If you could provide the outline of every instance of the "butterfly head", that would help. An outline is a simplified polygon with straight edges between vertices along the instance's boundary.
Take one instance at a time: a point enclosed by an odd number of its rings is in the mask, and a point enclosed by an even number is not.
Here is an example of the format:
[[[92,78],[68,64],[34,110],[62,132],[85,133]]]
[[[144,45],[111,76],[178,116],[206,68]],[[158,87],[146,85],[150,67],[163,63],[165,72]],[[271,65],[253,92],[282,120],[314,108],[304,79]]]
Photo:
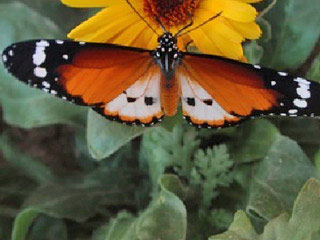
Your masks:
[[[170,79],[173,74],[175,66],[179,64],[181,62],[182,56],[182,55],[178,48],[176,44],[177,43],[177,39],[170,33],[166,32],[158,38],[158,46],[152,53],[153,56],[155,60],[159,65],[164,73]]]

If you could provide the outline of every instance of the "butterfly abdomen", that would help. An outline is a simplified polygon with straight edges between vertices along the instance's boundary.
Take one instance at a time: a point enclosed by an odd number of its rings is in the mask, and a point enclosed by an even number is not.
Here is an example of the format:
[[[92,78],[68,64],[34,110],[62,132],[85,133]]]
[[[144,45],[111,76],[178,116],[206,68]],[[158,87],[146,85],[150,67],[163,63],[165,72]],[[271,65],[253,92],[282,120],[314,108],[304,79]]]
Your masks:
[[[174,77],[168,80],[165,76],[161,76],[160,87],[160,93],[161,105],[165,114],[168,116],[172,116],[176,114],[179,102],[180,96],[180,88],[177,79]]]

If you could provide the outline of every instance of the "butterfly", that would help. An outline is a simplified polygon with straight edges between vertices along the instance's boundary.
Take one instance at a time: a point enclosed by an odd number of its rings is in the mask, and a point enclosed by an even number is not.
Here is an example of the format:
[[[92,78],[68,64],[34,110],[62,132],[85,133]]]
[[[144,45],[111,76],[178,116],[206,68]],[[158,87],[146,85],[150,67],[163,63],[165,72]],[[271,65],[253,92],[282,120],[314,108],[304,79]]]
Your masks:
[[[176,114],[179,103],[181,98],[183,116],[191,125],[207,128],[217,128],[231,126],[249,118],[257,116],[272,115],[288,116],[292,117],[301,116],[308,116],[312,117],[320,114],[320,84],[302,78],[259,66],[239,62],[217,56],[195,53],[179,50],[177,46],[177,38],[168,32],[166,32],[158,38],[158,46],[154,51],[111,44],[88,43],[63,40],[35,40],[17,43],[6,48],[2,54],[2,58],[4,65],[9,72],[22,82],[56,96],[79,105],[89,106],[97,112],[110,120],[115,120],[125,124],[145,126],[151,126],[162,120],[164,116],[172,116]]]

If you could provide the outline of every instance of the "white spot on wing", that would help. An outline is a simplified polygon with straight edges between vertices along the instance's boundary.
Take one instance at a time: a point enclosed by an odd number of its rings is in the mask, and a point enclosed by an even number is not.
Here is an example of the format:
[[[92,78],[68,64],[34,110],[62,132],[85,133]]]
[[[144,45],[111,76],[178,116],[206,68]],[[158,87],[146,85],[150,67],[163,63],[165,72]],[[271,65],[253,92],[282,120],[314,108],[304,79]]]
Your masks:
[[[62,44],[65,42],[61,40],[56,40],[56,43],[61,45]]]
[[[302,99],[294,99],[293,104],[299,108],[306,108],[307,106],[307,101]]]
[[[34,53],[32,57],[33,57],[33,64],[37,66],[42,65],[40,64],[44,63],[45,59],[46,59],[46,55],[44,51],[45,51],[45,47],[39,46],[41,47],[36,47],[35,53]]]
[[[291,109],[287,112],[290,114],[295,114],[299,111],[296,109]]]
[[[271,86],[275,86],[276,85],[276,81],[271,81]]]
[[[42,40],[36,43],[37,48],[38,47],[48,47],[50,45],[48,41],[44,40]]]
[[[253,65],[253,67],[257,69],[261,69],[261,66],[259,65]]]
[[[281,76],[287,76],[289,74],[285,72],[279,72],[277,73]]]
[[[64,54],[63,57],[65,60],[68,60],[69,56],[66,54]]]
[[[299,87],[296,89],[297,93],[301,98],[306,99],[310,98],[311,96],[310,89],[309,91],[310,86],[308,85],[306,85],[299,83]]]
[[[8,52],[9,56],[13,56],[14,54],[12,50],[11,50]]]
[[[35,68],[34,69],[34,74],[36,77],[43,78],[47,76],[47,72],[45,68],[37,67]]]
[[[2,59],[4,63],[8,61],[6,60],[8,60],[6,55],[4,55],[6,54],[2,55]]]
[[[301,78],[302,77],[298,77],[293,80],[299,83],[310,85],[310,82],[305,79]]]
[[[42,85],[46,88],[50,88],[50,84],[48,82],[44,81],[43,83],[42,81]]]

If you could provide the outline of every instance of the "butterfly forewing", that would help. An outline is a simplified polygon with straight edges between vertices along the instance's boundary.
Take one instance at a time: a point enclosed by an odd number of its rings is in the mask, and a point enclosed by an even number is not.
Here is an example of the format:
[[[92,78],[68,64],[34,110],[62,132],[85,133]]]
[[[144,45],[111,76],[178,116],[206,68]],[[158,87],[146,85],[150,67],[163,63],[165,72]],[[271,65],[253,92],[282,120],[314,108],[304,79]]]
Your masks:
[[[311,116],[320,115],[320,85],[302,78],[293,76],[283,72],[278,72],[274,70],[255,65],[246,64],[214,56],[185,53],[182,64],[178,70],[178,76],[181,83],[182,93],[182,104],[184,116],[193,124],[202,127],[223,127],[235,124],[245,119],[256,116],[271,115],[289,116],[293,117],[300,116]]]
[[[23,82],[66,100],[73,102],[79,105],[88,105],[101,114],[109,119],[120,121],[124,123],[133,124],[151,125],[161,119],[163,115],[160,104],[159,87],[160,72],[158,67],[154,63],[149,51],[140,49],[123,47],[115,45],[89,43],[57,40],[36,40],[27,42],[17,43],[5,49],[2,56],[5,66],[9,72]]]

